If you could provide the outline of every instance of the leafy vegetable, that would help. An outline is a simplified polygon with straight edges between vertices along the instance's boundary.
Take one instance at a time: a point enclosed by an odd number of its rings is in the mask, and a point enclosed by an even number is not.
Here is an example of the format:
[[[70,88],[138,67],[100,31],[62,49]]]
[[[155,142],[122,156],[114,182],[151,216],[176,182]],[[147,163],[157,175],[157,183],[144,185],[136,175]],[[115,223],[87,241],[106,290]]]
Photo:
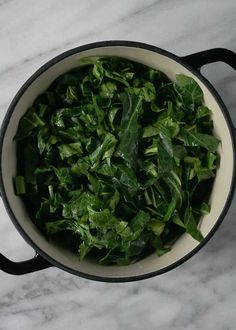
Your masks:
[[[18,159],[18,173],[14,180],[16,194],[24,200],[32,220],[46,237],[56,239],[78,253],[81,260],[87,255],[94,255],[100,263],[113,264],[130,264],[154,251],[160,256],[169,251],[174,241],[185,231],[198,241],[204,239],[198,227],[198,223],[201,216],[210,212],[210,207],[207,202],[219,162],[217,151],[220,141],[212,135],[213,129],[210,109],[203,104],[203,92],[197,83],[190,77],[180,74],[176,76],[176,83],[170,81],[162,72],[122,58],[109,57],[99,58],[86,58],[83,66],[60,76],[52,84],[45,93],[38,96],[31,107],[20,120],[16,136]]]
[[[16,194],[19,195],[24,194],[26,193],[25,184],[24,177],[22,176],[16,176],[15,178],[15,182]]]
[[[131,167],[134,165],[134,161],[136,160],[138,151],[138,119],[140,111],[142,104],[142,98],[136,96],[129,93],[125,93],[123,103],[123,112],[121,120],[120,131],[120,141],[119,145],[117,149],[117,154],[129,163]]]

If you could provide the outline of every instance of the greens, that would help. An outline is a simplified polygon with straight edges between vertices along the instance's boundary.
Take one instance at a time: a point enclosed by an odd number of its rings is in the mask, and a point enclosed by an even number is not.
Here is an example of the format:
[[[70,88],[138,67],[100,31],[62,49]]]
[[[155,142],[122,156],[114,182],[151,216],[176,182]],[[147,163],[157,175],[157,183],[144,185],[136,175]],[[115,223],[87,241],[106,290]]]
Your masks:
[[[16,193],[24,200],[32,220],[43,234],[78,252],[81,260],[87,255],[95,256],[100,263],[113,264],[130,264],[154,251],[160,256],[169,251],[171,246],[180,235],[186,232],[200,242],[203,238],[198,228],[199,218],[211,210],[207,203],[219,160],[217,152],[219,140],[212,135],[213,126],[210,109],[203,105],[203,93],[197,83],[191,78],[181,74],[176,75],[176,82],[172,82],[161,72],[143,65],[120,58],[105,57],[87,59],[86,64],[58,77],[45,92],[37,97],[32,106],[20,120],[16,136],[18,159],[18,174],[15,180]]]

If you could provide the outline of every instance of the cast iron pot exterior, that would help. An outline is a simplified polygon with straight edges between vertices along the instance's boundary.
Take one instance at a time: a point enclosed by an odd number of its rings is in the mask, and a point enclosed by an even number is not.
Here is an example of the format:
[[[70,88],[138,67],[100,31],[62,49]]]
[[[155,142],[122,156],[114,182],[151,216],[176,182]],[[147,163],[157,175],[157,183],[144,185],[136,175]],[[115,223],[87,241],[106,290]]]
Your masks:
[[[221,61],[226,63],[236,70],[236,54],[229,50],[221,48],[211,49],[183,57],[179,57],[162,49],[143,43],[127,41],[103,41],[81,46],[65,52],[51,60],[44,65],[30,77],[17,93],[10,105],[2,125],[0,136],[0,188],[3,201],[6,209],[14,225],[26,241],[32,246],[36,253],[35,258],[21,262],[12,262],[0,253],[0,269],[8,273],[18,275],[25,274],[53,266],[55,266],[73,274],[93,280],[111,282],[124,282],[144,279],[164,273],[178,266],[187,260],[200,250],[213,235],[216,231],[224,218],[232,201],[235,184],[235,138],[234,129],[228,112],[219,95],[213,87],[200,73],[200,69],[203,65],[214,62]],[[5,156],[3,152],[3,146],[4,140],[11,118],[16,106],[24,94],[31,86],[34,81],[53,66],[68,58],[72,55],[95,49],[104,49],[107,47],[122,47],[136,49],[158,54],[172,60],[188,70],[199,80],[203,83],[212,96],[217,103],[222,113],[230,135],[232,151],[232,178],[230,184],[228,195],[220,214],[214,225],[201,243],[197,244],[192,250],[182,257],[165,267],[153,271],[141,272],[143,274],[123,276],[107,276],[99,274],[93,274],[73,269],[55,259],[47,253],[47,251],[35,243],[31,236],[23,229],[16,216],[15,211],[10,204],[4,185],[4,175],[2,165],[2,160]]]

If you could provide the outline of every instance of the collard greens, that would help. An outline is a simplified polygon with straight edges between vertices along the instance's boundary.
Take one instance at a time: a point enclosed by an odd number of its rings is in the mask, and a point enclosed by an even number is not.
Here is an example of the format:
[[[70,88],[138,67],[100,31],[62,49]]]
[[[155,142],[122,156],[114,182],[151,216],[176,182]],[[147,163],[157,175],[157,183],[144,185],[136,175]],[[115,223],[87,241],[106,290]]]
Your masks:
[[[176,75],[176,82],[172,82],[162,73],[152,68],[120,58],[105,57],[87,59],[84,66],[62,75],[53,82],[47,91],[37,97],[32,106],[20,120],[17,133],[15,137],[18,147],[18,174],[15,180],[16,193],[23,198],[33,222],[50,239],[55,239],[78,253],[81,260],[87,255],[95,256],[99,262],[110,264],[129,264],[154,251],[160,256],[170,250],[173,243],[184,231],[200,242],[203,238],[197,226],[201,215],[208,213],[210,209],[207,202],[219,159],[217,152],[219,140],[212,135],[213,126],[210,109],[203,105],[203,93],[197,83],[191,78],[181,74]]]

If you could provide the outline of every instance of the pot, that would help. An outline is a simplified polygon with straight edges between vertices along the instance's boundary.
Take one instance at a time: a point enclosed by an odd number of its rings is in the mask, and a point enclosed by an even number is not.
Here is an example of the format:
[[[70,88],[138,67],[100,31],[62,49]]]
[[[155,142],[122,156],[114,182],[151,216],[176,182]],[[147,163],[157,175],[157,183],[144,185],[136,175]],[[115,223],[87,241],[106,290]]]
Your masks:
[[[159,48],[146,44],[127,41],[104,41],[81,46],[65,52],[49,61],[29,78],[16,95],[10,105],[2,124],[0,140],[0,188],[3,201],[10,218],[19,232],[36,252],[35,258],[21,262],[12,262],[0,253],[0,269],[10,274],[25,274],[49,267],[55,266],[76,275],[95,280],[111,282],[120,282],[138,280],[164,273],[178,266],[187,260],[200,250],[213,235],[225,217],[232,200],[235,183],[235,144],[234,129],[228,112],[220,97],[210,83],[200,74],[200,68],[206,64],[222,60],[236,70],[236,54],[229,50],[220,48],[212,49],[186,56],[180,57]],[[163,71],[173,81],[176,74],[183,73],[195,79],[203,91],[205,104],[212,110],[212,118],[214,122],[214,133],[221,141],[219,149],[221,160],[214,182],[210,198],[211,212],[201,218],[200,227],[204,239],[200,244],[189,235],[185,234],[178,239],[171,251],[159,258],[154,254],[150,255],[134,264],[126,266],[107,266],[101,265],[88,258],[79,263],[77,255],[65,249],[47,241],[30,219],[21,199],[15,195],[12,179],[16,174],[16,143],[12,140],[17,130],[19,120],[38,95],[47,89],[50,84],[60,75],[80,65],[82,57],[95,56],[120,56]]]

